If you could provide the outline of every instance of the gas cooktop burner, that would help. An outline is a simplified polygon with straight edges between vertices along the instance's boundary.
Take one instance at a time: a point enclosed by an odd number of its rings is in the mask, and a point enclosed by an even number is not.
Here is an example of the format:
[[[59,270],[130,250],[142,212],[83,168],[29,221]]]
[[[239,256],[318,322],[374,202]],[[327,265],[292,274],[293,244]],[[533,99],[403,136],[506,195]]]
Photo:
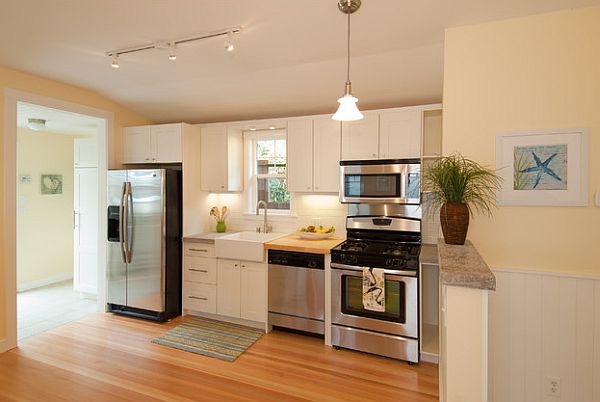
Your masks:
[[[362,241],[352,240],[347,240],[347,241],[341,244],[341,248],[343,251],[358,252],[363,252],[368,247],[368,243]]]

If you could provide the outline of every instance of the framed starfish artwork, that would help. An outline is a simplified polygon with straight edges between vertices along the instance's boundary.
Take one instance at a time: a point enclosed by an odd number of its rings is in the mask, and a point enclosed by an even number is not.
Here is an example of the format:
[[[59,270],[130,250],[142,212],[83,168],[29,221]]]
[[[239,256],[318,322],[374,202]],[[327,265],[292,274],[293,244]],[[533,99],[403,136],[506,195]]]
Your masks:
[[[557,129],[552,130],[498,133],[496,139],[496,166],[502,179],[502,185],[497,195],[498,205],[549,206],[588,206],[588,129]]]

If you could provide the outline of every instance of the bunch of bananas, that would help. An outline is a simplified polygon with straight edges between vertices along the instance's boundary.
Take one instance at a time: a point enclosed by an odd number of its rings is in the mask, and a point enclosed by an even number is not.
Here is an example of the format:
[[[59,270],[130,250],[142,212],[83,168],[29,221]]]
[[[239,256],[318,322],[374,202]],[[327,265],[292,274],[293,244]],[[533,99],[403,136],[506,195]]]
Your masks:
[[[304,227],[299,229],[300,232],[315,233],[333,233],[336,229],[332,226],[326,229],[321,225],[317,227],[313,225],[308,225],[310,226]]]

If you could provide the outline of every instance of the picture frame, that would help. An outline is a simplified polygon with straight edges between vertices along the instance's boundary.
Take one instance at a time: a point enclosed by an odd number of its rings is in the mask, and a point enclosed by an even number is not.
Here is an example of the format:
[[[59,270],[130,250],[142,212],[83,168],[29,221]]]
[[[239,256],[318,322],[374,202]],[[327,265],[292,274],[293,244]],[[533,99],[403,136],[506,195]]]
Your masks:
[[[40,183],[40,191],[42,195],[59,195],[63,193],[63,175],[55,174],[41,174]]]
[[[502,179],[501,187],[497,194],[497,202],[499,206],[587,206],[589,202],[588,177],[588,130],[583,127],[573,129],[557,129],[498,133],[496,137],[496,163],[497,173]]]

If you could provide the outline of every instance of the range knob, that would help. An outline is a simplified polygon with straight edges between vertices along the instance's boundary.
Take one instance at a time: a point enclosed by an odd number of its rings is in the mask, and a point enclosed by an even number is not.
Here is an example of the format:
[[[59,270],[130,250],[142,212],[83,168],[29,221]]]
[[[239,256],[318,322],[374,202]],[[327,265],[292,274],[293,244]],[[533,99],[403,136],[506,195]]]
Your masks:
[[[308,264],[307,264],[309,268],[316,268],[317,266],[317,262],[313,260],[308,261]]]
[[[350,255],[352,256],[348,256],[348,262],[351,264],[356,264],[358,261],[358,257],[355,255]]]

